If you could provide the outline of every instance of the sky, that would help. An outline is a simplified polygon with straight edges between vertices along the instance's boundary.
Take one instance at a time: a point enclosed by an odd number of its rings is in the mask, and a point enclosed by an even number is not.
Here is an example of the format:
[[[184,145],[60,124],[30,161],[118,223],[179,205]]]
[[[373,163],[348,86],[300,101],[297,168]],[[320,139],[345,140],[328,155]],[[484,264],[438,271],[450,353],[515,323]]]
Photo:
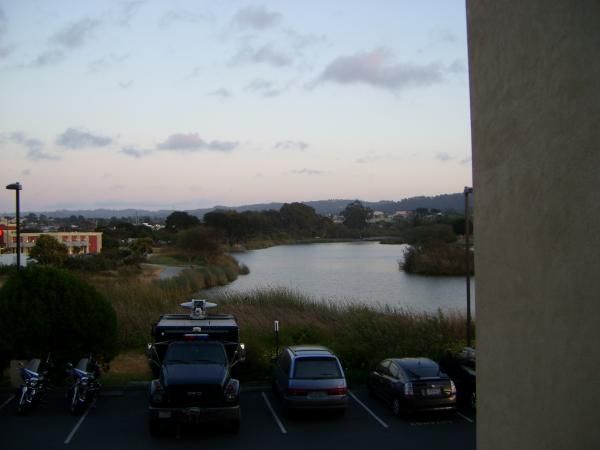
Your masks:
[[[0,1],[0,184],[22,182],[21,202],[23,211],[108,208],[187,209],[224,205],[329,199],[398,200],[406,197],[458,192],[471,183],[471,154],[465,6],[464,0],[284,1],[172,1],[146,0],[93,2],[49,0]],[[14,209],[14,192],[1,190],[0,212]]]

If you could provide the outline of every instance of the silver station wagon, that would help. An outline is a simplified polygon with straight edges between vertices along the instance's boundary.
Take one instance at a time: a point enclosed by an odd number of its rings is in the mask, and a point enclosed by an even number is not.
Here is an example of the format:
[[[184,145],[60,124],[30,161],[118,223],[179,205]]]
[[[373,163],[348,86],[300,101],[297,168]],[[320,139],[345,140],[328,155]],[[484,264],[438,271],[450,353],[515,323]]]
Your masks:
[[[317,346],[292,346],[284,349],[276,361],[273,387],[277,395],[282,399],[285,412],[291,409],[332,409],[343,415],[347,404],[348,388],[343,369],[336,355],[330,350],[325,347]]]

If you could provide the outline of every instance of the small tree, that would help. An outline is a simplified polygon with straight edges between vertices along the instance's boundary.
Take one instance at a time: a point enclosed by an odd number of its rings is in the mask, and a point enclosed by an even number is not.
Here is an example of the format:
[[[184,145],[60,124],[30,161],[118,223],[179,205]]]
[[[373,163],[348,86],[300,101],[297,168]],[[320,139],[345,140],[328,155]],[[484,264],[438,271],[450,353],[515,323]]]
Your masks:
[[[39,237],[30,252],[30,256],[35,259],[41,264],[59,267],[63,266],[68,257],[68,251],[67,247],[59,242],[51,236],[42,234]]]
[[[20,359],[41,358],[50,353],[56,367],[64,367],[65,362],[72,362],[89,353],[108,361],[117,354],[117,325],[116,314],[112,306],[97,290],[65,270],[40,266],[32,266],[12,274],[0,290],[0,354],[4,360],[0,365],[8,359]]]
[[[167,229],[172,230],[182,230],[190,228],[201,224],[198,218],[187,213],[183,211],[175,211],[166,218],[165,224]]]
[[[176,246],[182,253],[186,255],[190,264],[194,257],[201,257],[208,261],[214,261],[222,252],[219,242],[219,238],[213,230],[209,228],[200,226],[188,229],[179,233],[177,237]]]
[[[367,224],[367,220],[373,216],[373,212],[372,209],[365,207],[359,200],[355,200],[347,205],[341,214],[344,218],[344,225],[351,229],[357,230],[361,230],[365,228]]]

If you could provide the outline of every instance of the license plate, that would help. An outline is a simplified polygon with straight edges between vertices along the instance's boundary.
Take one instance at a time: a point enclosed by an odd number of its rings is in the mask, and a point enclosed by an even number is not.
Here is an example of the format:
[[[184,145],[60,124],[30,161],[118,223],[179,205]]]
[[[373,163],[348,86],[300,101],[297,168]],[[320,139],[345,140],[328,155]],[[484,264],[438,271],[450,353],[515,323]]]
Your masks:
[[[171,418],[171,412],[167,411],[159,411],[158,413],[158,417],[164,419]]]
[[[441,391],[440,388],[427,388],[426,391],[426,395],[429,396],[436,396],[440,395]]]
[[[316,391],[312,392],[309,392],[308,397],[311,398],[321,398],[326,396],[326,392],[322,391]]]
[[[187,411],[188,415],[197,417],[202,415],[203,411],[199,408],[191,407],[193,408],[188,408]]]

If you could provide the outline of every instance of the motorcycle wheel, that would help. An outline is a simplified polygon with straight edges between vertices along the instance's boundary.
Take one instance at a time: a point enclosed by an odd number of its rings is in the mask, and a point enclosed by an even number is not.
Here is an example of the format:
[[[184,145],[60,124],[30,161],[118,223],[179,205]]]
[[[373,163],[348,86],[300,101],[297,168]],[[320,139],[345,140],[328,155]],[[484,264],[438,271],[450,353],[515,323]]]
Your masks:
[[[69,407],[71,415],[77,415],[81,413],[84,405],[79,398],[78,389],[78,387],[75,387],[72,391],[70,398],[70,403]]]
[[[16,410],[18,415],[24,415],[28,412],[27,395],[27,390],[23,387],[21,387],[19,391],[19,397]]]

